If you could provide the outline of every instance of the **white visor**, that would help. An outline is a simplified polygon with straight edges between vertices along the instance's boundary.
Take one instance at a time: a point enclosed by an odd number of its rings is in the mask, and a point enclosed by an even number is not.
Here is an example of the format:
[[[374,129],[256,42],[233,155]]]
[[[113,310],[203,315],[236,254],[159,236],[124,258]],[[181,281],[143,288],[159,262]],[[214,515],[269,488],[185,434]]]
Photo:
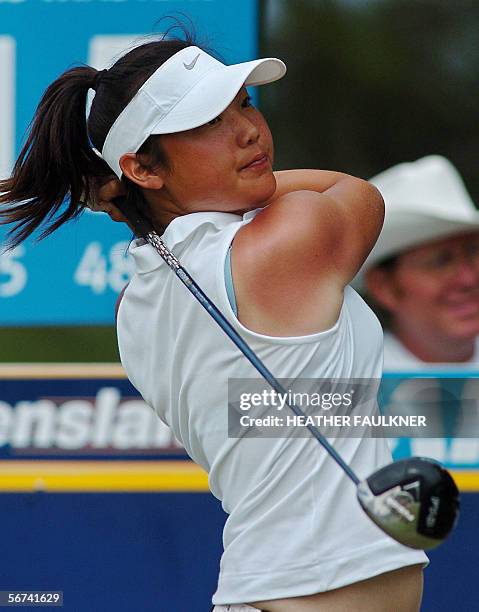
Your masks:
[[[266,58],[228,66],[223,64],[196,46],[190,46],[176,53],[155,71],[120,114],[108,132],[102,151],[102,157],[120,178],[122,173],[119,163],[120,158],[127,153],[135,153],[150,135],[180,132],[206,124],[223,112],[232,101],[243,85],[250,86],[262,85],[280,79],[286,72],[285,64],[281,60],[274,58]]]

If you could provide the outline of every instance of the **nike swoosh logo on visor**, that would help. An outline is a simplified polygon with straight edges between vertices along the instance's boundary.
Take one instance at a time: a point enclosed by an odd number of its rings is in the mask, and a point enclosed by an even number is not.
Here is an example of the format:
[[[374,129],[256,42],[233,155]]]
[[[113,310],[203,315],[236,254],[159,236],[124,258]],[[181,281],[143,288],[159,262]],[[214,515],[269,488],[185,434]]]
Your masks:
[[[193,60],[190,64],[187,64],[183,62],[184,67],[188,70],[192,70],[194,67],[200,55],[199,53]]]

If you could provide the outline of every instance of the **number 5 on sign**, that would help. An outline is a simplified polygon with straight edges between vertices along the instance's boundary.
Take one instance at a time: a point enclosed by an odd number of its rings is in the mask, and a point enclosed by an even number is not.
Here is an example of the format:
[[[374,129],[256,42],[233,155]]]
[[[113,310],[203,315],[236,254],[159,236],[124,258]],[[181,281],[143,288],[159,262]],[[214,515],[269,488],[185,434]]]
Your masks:
[[[22,257],[25,253],[24,245],[21,245],[0,255],[0,298],[7,298],[12,297],[20,293],[25,287],[27,280],[27,271],[25,267],[17,258]]]
[[[95,241],[88,244],[79,263],[74,275],[75,282],[79,285],[90,287],[93,293],[98,294],[102,294],[108,288],[116,292],[120,292],[130,279],[134,270],[134,265],[131,257],[127,255],[128,242],[119,242],[113,245],[108,253],[108,257],[104,255],[102,245],[99,241]]]

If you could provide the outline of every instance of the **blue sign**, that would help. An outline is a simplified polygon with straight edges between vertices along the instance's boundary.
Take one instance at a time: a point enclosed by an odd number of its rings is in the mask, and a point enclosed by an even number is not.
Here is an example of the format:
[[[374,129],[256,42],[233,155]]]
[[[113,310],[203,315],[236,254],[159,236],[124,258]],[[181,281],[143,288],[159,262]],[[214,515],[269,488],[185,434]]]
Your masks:
[[[144,401],[127,379],[121,365],[60,365],[37,364],[0,367],[0,459],[43,458],[102,458],[137,457],[154,459],[185,457],[185,450],[176,440],[170,430]],[[441,426],[432,437],[428,428],[406,428],[400,433],[393,427],[375,430],[377,435],[388,437],[395,459],[416,455],[434,458],[452,470],[479,470],[479,377],[477,373],[442,372],[430,376],[386,373],[382,381],[378,399],[382,414],[391,414],[390,408],[394,403],[397,414],[423,416],[427,422],[434,411],[440,417],[435,424]]]
[[[18,366],[16,376],[9,378],[10,366],[0,370],[0,459],[111,459],[139,457],[143,459],[185,458],[185,451],[171,431],[145,402],[127,379],[120,365],[52,366],[32,365]]]
[[[99,69],[109,66],[113,58],[145,36],[158,34],[169,22],[155,24],[162,17],[180,12],[191,18],[200,39],[204,38],[229,63],[254,59],[257,47],[257,0],[194,0],[177,2],[149,0],[0,0],[0,177],[6,177],[10,171],[41,96],[49,83],[70,66],[80,63],[87,63]],[[113,324],[115,299],[132,274],[132,263],[125,252],[132,235],[123,224],[113,224],[105,214],[86,212],[80,220],[71,223],[44,241],[37,243],[34,236],[14,251],[0,255],[0,325],[75,324]],[[0,228],[0,240],[4,240],[6,229]]]

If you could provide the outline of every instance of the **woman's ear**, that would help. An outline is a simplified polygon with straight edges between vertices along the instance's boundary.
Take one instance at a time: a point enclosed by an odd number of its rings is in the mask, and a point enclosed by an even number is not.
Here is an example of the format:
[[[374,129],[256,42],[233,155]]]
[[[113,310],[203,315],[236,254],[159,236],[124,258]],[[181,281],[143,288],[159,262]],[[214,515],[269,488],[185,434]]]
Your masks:
[[[119,163],[121,170],[125,176],[140,187],[146,189],[158,190],[162,188],[164,184],[164,181],[160,170],[152,168],[143,164],[137,154],[133,153],[126,153],[120,158]]]

